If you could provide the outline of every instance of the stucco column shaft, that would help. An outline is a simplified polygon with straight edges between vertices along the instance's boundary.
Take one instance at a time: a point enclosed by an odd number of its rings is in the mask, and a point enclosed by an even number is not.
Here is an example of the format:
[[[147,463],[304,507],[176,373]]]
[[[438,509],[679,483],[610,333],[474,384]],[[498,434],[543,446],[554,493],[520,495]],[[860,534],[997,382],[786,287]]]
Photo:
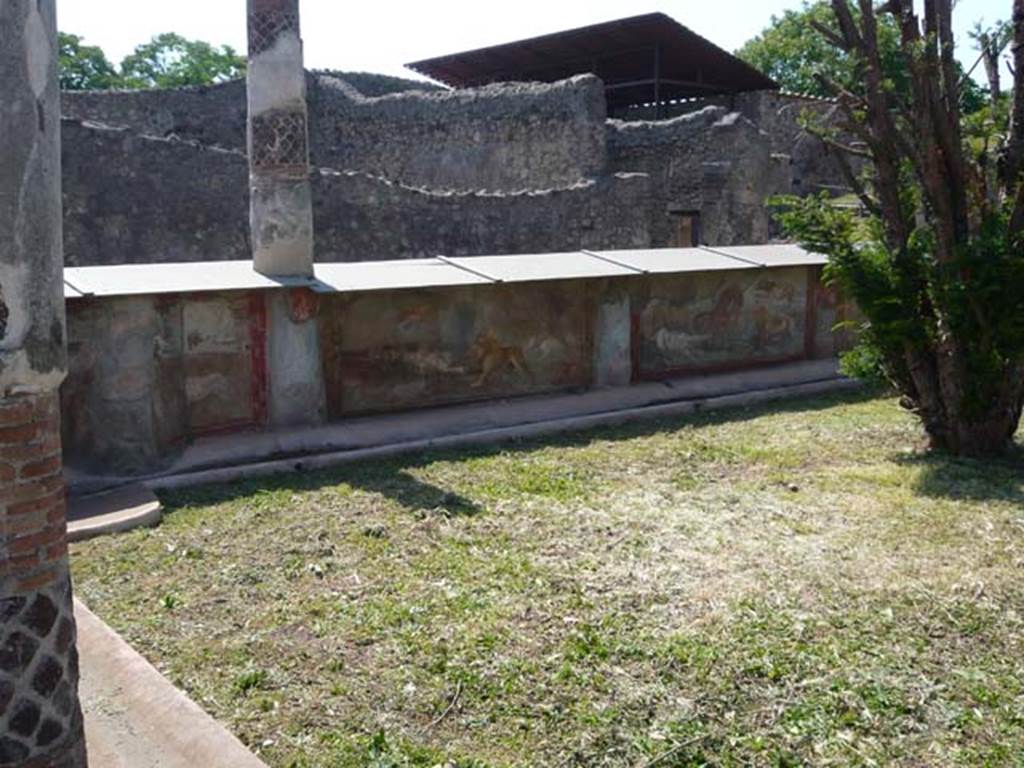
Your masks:
[[[594,319],[593,386],[598,387],[610,387],[625,386],[631,383],[633,374],[631,295],[628,285],[624,286],[621,280],[606,280],[599,291]]]
[[[250,175],[250,216],[255,269],[263,274],[279,276],[313,276],[313,223],[308,144],[306,85],[300,29],[298,0],[248,0],[248,144]]]
[[[66,373],[65,325],[64,321],[59,99],[55,0],[0,0],[0,401],[0,765],[4,768],[80,768],[86,764],[82,717],[78,699],[78,664],[66,541],[65,491],[62,470],[57,389]]]
[[[255,270],[271,276],[312,276],[314,237],[309,163],[306,88],[298,0],[248,0],[248,25],[249,45],[248,76],[250,199],[251,232]],[[295,426],[322,423],[326,410],[320,358],[316,295],[307,289],[278,290],[268,295],[268,343],[269,415],[272,426]]]

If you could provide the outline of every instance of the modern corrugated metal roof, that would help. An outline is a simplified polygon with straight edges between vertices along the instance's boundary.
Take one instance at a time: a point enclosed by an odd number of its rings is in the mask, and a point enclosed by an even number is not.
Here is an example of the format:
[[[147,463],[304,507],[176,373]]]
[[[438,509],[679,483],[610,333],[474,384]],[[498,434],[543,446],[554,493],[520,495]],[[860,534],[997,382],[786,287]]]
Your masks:
[[[579,74],[592,73],[602,78],[607,88],[609,108],[734,92],[778,89],[778,84],[766,75],[663,13],[650,13],[479,49],[441,56],[408,64],[409,68],[454,87],[470,87],[505,81],[530,81],[553,82]]]
[[[94,296],[116,296],[305,287],[324,293],[336,293],[521,282],[634,276],[640,274],[673,274],[772,267],[823,265],[827,259],[796,246],[771,245],[718,248],[690,248],[590,251],[543,254],[489,256],[315,264],[315,278],[269,278],[254,271],[251,261],[173,263],[66,268],[64,272],[65,298],[72,299]]]

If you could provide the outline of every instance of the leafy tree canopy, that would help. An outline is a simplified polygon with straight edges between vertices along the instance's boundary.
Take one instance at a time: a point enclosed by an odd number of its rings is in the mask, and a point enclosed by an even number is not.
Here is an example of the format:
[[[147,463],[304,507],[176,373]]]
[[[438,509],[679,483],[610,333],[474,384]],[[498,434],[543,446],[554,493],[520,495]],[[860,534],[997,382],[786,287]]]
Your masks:
[[[165,33],[155,37],[149,42],[138,46],[121,64],[121,76],[125,88],[169,88],[216,83],[238,78],[244,74],[246,61],[229,46],[215,47],[205,42],[188,40],[174,33]]]
[[[822,77],[852,92],[856,92],[863,82],[863,67],[856,57],[834,45],[820,33],[819,28],[834,29],[835,17],[827,0],[813,2],[806,1],[801,10],[789,10],[780,16],[773,16],[768,27],[737,51],[737,56],[771,77],[788,91],[826,97],[835,95],[822,83]],[[906,62],[901,50],[899,27],[894,17],[886,15],[878,19],[878,48],[885,77],[896,91],[905,93],[909,87]],[[961,101],[967,114],[973,112],[987,103],[983,89],[971,79],[966,79]],[[859,14],[851,3],[851,13],[858,19]]]
[[[84,44],[80,36],[62,32],[59,37],[61,74],[60,81],[62,89],[75,90],[170,88],[213,84],[244,76],[246,61],[229,46],[217,47],[202,41],[189,40],[175,33],[166,33],[156,36],[149,42],[140,45],[116,67],[107,58],[101,48]]]
[[[100,47],[84,45],[81,36],[60,32],[59,39],[60,86],[64,90],[88,90],[117,88],[120,84],[120,77],[118,71],[109,61]]]

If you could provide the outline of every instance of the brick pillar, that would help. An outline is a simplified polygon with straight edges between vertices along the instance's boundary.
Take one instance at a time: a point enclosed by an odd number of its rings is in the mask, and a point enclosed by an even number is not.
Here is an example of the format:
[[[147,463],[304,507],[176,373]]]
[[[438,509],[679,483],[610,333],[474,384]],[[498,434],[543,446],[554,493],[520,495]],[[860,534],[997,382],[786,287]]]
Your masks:
[[[0,609],[0,766],[78,767],[86,765],[81,712],[77,698],[78,666],[67,554],[64,482],[62,477],[59,431],[59,404],[56,392],[7,398],[0,402],[0,476],[3,480],[1,529],[5,550],[0,579],[3,586]]]
[[[57,390],[65,374],[65,336],[62,270],[59,110],[55,0],[0,0],[0,263],[0,768],[80,768],[86,764],[82,717],[78,699],[78,665],[66,542],[65,504],[59,432],[59,407]]]
[[[250,174],[250,217],[255,269],[263,274],[281,276],[313,276],[313,224],[308,143],[306,85],[300,29],[298,0],[248,0],[248,143]]]

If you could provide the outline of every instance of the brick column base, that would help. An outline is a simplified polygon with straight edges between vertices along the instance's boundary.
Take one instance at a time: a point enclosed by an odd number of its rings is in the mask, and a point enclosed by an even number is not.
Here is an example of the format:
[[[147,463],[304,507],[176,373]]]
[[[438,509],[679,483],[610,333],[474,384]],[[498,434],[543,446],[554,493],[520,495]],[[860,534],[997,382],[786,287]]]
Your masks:
[[[78,700],[78,662],[66,539],[65,489],[62,474],[58,397],[55,392],[43,395],[21,396],[0,400],[0,768],[83,768],[86,764],[82,715]]]

